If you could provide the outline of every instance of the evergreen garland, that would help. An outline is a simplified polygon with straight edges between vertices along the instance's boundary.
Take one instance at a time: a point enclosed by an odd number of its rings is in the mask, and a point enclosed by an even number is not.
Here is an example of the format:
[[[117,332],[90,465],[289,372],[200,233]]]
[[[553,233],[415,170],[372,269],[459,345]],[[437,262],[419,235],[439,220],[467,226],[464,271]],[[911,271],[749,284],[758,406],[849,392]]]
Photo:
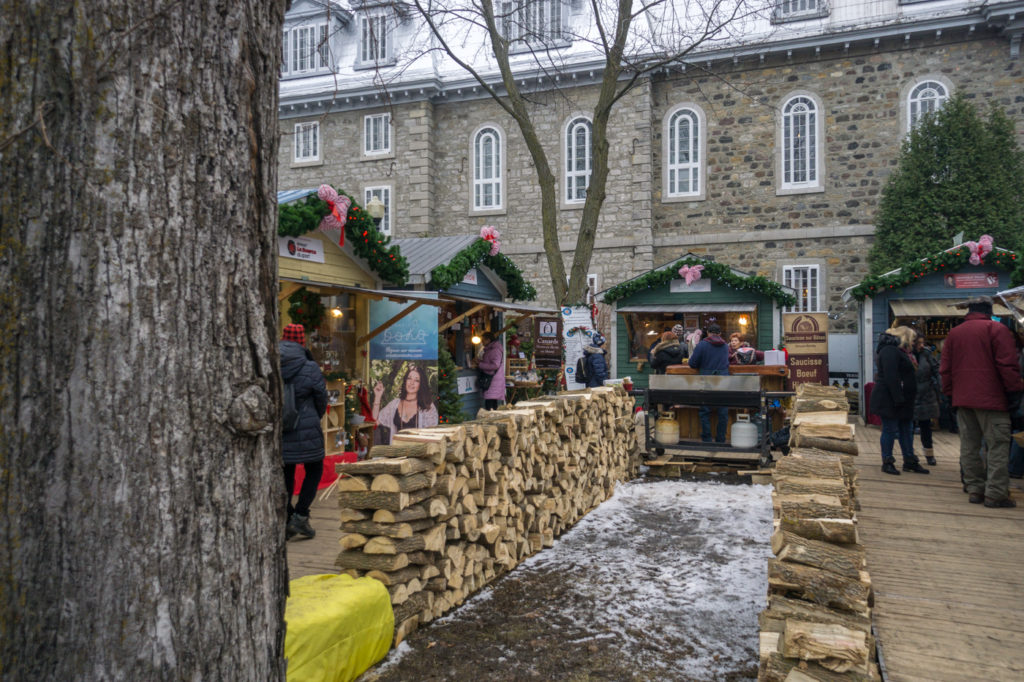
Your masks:
[[[902,288],[925,276],[941,271],[950,272],[955,271],[968,264],[971,252],[965,245],[950,251],[944,251],[932,257],[905,264],[898,270],[888,275],[869,276],[849,292],[856,300],[861,301],[883,291]],[[996,248],[983,259],[983,264],[999,266],[1016,274],[1015,270],[1019,265],[1017,254],[1011,251]]]
[[[322,303],[320,294],[312,292],[303,287],[289,296],[289,304],[288,315],[292,322],[303,326],[308,334],[320,327],[326,314],[326,309]]]
[[[478,239],[453,257],[447,264],[435,267],[431,272],[431,283],[438,290],[445,290],[461,282],[470,269],[481,263],[495,272],[508,286],[508,296],[514,301],[535,300],[537,293],[535,288],[524,279],[522,272],[508,257],[500,253],[494,256],[489,255],[491,243],[483,239]]]
[[[674,279],[681,279],[677,271],[684,266],[703,265],[702,277],[727,285],[734,289],[752,292],[766,296],[784,306],[796,305],[796,297],[785,292],[780,284],[759,275],[745,277],[737,275],[727,266],[716,262],[693,258],[685,258],[670,266],[650,272],[631,280],[612,287],[604,293],[604,303],[610,303],[649,288],[665,285]]]
[[[457,383],[457,368],[444,340],[443,336],[439,341],[438,358],[438,410],[440,423],[458,423],[462,421],[461,400],[458,394]]]
[[[386,281],[402,286],[407,282],[409,273],[407,262],[396,245],[389,246],[390,238],[380,232],[369,215],[358,205],[352,196],[339,191],[339,195],[348,196],[351,201],[344,228],[346,242],[350,244],[355,254],[367,261],[370,268]],[[279,206],[279,236],[300,236],[317,229],[322,218],[329,213],[329,205],[314,194],[301,200]]]

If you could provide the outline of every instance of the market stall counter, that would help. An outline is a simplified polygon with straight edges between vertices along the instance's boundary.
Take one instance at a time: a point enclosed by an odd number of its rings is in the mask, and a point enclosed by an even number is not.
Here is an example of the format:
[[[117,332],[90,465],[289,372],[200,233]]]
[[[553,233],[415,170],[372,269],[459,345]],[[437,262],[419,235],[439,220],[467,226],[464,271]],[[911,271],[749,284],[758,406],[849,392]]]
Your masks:
[[[766,413],[770,432],[776,431],[783,427],[784,414],[779,401],[772,399],[773,394],[784,393],[789,370],[786,365],[731,365],[729,369],[730,375],[755,375],[759,377],[760,390],[767,394]],[[680,440],[700,440],[700,427],[698,417],[698,405],[676,405],[672,407],[678,424]],[[670,365],[665,372],[669,375],[698,375],[699,371],[687,365]],[[732,434],[732,426],[737,421],[737,414],[747,414],[750,410],[731,408],[729,412],[728,434]],[[712,432],[716,429],[717,418],[713,411],[712,415]]]

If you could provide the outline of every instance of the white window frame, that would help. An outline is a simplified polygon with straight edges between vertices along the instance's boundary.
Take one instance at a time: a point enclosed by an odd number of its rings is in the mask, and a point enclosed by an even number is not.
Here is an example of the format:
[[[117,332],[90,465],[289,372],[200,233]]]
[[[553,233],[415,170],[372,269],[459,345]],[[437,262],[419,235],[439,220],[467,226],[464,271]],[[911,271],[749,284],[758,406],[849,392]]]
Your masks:
[[[540,46],[558,47],[570,44],[566,34],[570,8],[564,0],[498,0],[496,9],[498,13],[499,31],[508,39],[510,52],[522,51]]]
[[[779,184],[776,195],[824,192],[823,184],[824,166],[822,153],[823,147],[823,107],[818,97],[808,92],[795,92],[785,98],[780,109],[780,123],[777,140]],[[804,161],[804,169],[797,168],[793,165],[800,160]]]
[[[377,196],[385,204],[385,213],[380,222],[378,229],[384,235],[391,237],[393,233],[394,226],[392,206],[393,194],[393,189],[391,185],[376,185],[364,187],[364,197],[363,208],[367,205],[373,196]]]
[[[361,11],[357,22],[358,38],[356,68],[371,68],[384,65],[391,65],[394,61],[394,52],[392,43],[394,36],[394,22],[392,14],[387,8],[379,7]]]
[[[283,44],[282,77],[292,77],[331,71],[331,54],[329,38],[329,25],[326,21],[325,22],[307,23],[286,27],[283,33]]]
[[[773,22],[797,21],[827,16],[829,12],[828,3],[824,0],[777,0],[772,16]]]
[[[293,164],[300,165],[316,164],[322,162],[322,142],[319,121],[307,121],[294,124],[293,147]]]
[[[782,265],[782,284],[795,290],[797,297],[797,305],[786,307],[783,311],[788,313],[801,312],[822,312],[822,303],[823,269],[820,264],[809,263]]]
[[[926,78],[915,82],[910,89],[907,97],[906,106],[907,114],[906,123],[908,132],[918,123],[924,114],[938,111],[950,99],[950,91],[946,84],[935,78]],[[921,95],[928,92],[935,93],[934,97],[922,97]]]
[[[390,112],[365,115],[363,119],[363,156],[377,158],[392,155],[391,137],[392,129]]]
[[[471,139],[470,169],[471,183],[470,210],[475,214],[487,214],[504,213],[506,204],[505,169],[505,137],[503,129],[493,124],[484,124],[475,130]],[[490,163],[487,163],[486,146],[489,142],[491,149]],[[488,189],[493,200],[490,204],[483,200],[488,194]]]
[[[663,148],[664,165],[663,178],[663,201],[692,201],[707,198],[705,185],[706,131],[704,114],[701,108],[691,103],[686,103],[677,106],[668,112],[664,119]],[[690,135],[686,144],[681,146],[679,136],[681,119],[686,119],[690,125]],[[690,179],[690,189],[680,191],[678,181],[680,173],[687,173]],[[685,152],[689,157],[689,161],[680,161],[680,152]]]
[[[585,202],[593,167],[593,124],[589,117],[584,115],[576,115],[569,119],[563,129],[563,170],[562,179],[563,183],[562,198],[563,206],[582,206]],[[585,141],[581,150],[577,142],[577,135],[580,130],[584,131]],[[579,179],[583,179],[582,195],[580,189]],[[577,168],[581,164],[583,168]]]

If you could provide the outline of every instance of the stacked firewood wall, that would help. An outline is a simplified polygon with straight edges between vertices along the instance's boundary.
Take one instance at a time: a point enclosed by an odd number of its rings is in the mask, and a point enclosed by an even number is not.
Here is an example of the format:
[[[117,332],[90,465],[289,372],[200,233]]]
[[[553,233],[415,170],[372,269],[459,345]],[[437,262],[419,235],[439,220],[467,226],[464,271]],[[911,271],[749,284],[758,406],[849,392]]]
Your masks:
[[[880,680],[871,630],[872,591],[863,547],[857,539],[857,476],[853,455],[857,453],[851,425],[846,424],[846,402],[843,390],[811,385],[798,391],[793,422],[792,451],[777,462],[773,475],[774,532],[770,543],[776,559],[769,560],[768,572],[769,592],[767,609],[760,614],[761,635],[759,680],[774,682],[801,680]],[[843,417],[832,418],[819,415],[829,412]]]
[[[632,412],[633,400],[618,386],[566,393],[518,404],[506,409],[479,412],[478,419],[458,425],[406,430],[396,435],[391,446],[374,446],[366,461],[338,465],[338,494],[343,535],[336,565],[345,573],[372,576],[388,586],[395,614],[395,645],[411,631],[462,603],[465,598],[546,546],[614,492],[615,484],[635,477],[639,461]]]

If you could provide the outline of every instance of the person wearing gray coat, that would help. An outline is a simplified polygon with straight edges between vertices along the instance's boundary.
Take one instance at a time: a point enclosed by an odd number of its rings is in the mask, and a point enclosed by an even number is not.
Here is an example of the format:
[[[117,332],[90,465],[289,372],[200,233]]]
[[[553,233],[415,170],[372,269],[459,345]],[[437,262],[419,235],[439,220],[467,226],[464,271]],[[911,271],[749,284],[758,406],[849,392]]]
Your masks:
[[[914,418],[920,432],[921,441],[927,463],[931,465],[936,465],[937,461],[934,455],[932,432],[932,420],[939,416],[939,363],[932,354],[930,349],[926,347],[924,336],[918,335],[914,341],[913,352],[918,364],[915,375],[917,387],[914,408]]]

